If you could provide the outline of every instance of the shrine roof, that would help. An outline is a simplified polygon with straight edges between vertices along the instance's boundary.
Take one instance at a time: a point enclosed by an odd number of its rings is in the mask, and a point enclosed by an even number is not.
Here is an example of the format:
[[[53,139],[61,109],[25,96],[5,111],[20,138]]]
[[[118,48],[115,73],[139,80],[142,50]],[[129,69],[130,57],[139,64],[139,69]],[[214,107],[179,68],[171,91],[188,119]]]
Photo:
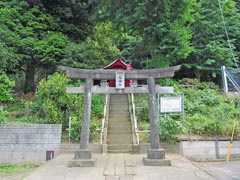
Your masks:
[[[129,65],[124,62],[119,58],[117,58],[117,59],[108,65],[103,68],[104,69],[127,69]]]

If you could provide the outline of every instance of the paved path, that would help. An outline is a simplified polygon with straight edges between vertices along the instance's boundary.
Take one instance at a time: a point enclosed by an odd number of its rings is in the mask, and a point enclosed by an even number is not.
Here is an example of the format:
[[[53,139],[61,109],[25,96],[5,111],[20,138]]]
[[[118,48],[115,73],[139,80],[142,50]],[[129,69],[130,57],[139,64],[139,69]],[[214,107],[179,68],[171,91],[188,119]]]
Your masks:
[[[167,159],[170,159],[172,162],[172,167],[166,167],[144,166],[142,160],[146,155],[144,154],[137,155],[123,154],[94,154],[94,158],[96,158],[96,167],[78,167],[68,168],[67,165],[69,161],[73,158],[73,154],[62,154],[43,165],[34,171],[27,177],[23,180],[161,180],[197,180],[232,179],[237,179],[240,175],[240,163],[239,161],[234,164],[230,166],[225,163],[193,163],[188,160],[180,155],[172,154],[167,154]],[[225,169],[225,172],[221,171],[221,169]]]

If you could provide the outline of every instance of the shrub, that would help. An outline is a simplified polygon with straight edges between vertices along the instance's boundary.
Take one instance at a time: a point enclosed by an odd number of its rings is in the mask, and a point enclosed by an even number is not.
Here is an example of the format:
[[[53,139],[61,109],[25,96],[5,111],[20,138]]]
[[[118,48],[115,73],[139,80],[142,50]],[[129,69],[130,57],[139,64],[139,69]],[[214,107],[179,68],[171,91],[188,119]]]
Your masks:
[[[70,115],[72,118],[72,123],[70,131],[72,141],[79,141],[80,137],[81,129],[81,123],[82,117],[84,96],[80,94],[67,94],[66,91],[67,86],[78,86],[84,84],[79,81],[73,81],[69,80],[66,76],[59,73],[55,73],[55,74],[51,76],[48,80],[43,79],[39,84],[37,93],[35,98],[31,106],[31,110],[32,114],[38,115],[38,118],[43,119],[45,123],[59,123],[63,124],[63,131],[68,127],[68,122]],[[97,136],[98,131],[96,130],[101,126],[99,119],[102,117],[103,111],[104,98],[101,96],[94,95],[92,99],[92,110],[90,126],[90,140],[94,140]]]
[[[178,140],[178,135],[183,133],[184,131],[184,129],[182,125],[181,121],[171,118],[173,117],[167,116],[165,117],[161,117],[159,120],[159,132],[160,140],[171,142],[179,141]]]
[[[0,107],[0,123],[4,123],[8,122],[8,112],[4,110],[4,109],[1,105]]]
[[[13,99],[10,93],[11,88],[14,86],[14,82],[10,80],[9,79],[7,75],[3,72],[0,72],[0,104],[2,101],[2,103],[6,102],[13,101]]]
[[[236,114],[239,113],[239,98],[230,98],[220,92],[220,90],[212,83],[205,83],[207,82],[199,83],[194,82],[194,88],[189,88],[181,89],[185,97],[184,104],[185,102],[185,121],[187,131],[191,134],[194,134],[208,136],[231,136],[231,126]],[[186,82],[191,82],[190,80]]]
[[[75,116],[79,118],[81,117],[82,112],[83,100],[83,96],[79,95],[67,94],[66,91],[67,86],[70,82],[71,81],[65,77],[67,76],[57,73],[56,73],[47,80],[44,79],[40,81],[39,85],[38,86],[38,90],[35,98],[31,106],[31,108],[32,112],[36,114],[41,118],[47,119],[48,123],[62,123],[65,128],[68,124],[68,117],[71,116]]]
[[[217,86],[212,83],[203,82],[201,83],[195,79],[184,79],[179,81],[179,84],[175,83],[171,83],[175,86],[175,92],[182,93],[184,94],[184,109],[185,127],[181,127],[181,123],[177,119],[179,117],[169,116],[159,119],[159,135],[162,140],[170,141],[177,140],[178,135],[182,133],[187,133],[192,135],[211,136],[220,136],[229,137],[231,136],[233,120],[235,119],[239,122],[240,115],[239,111],[240,105],[240,98],[230,98],[221,92]],[[139,110],[137,110],[137,115],[139,124],[148,122],[148,110],[147,97],[145,96],[141,97],[137,96],[135,98],[136,107],[140,106],[143,107]],[[237,125],[235,132],[235,137],[240,137],[239,130],[240,132],[240,127]],[[188,86],[181,86],[182,83]]]

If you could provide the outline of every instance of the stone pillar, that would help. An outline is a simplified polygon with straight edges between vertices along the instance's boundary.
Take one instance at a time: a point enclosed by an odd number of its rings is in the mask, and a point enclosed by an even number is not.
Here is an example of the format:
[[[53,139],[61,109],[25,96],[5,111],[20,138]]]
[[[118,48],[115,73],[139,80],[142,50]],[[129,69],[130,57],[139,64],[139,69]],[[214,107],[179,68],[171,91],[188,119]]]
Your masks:
[[[86,79],[85,91],[84,100],[84,108],[82,116],[81,137],[80,135],[80,149],[88,149],[89,141],[90,124],[91,112],[92,96],[91,89],[93,84],[93,80],[91,79]]]
[[[148,81],[148,88],[149,92],[148,99],[149,112],[150,128],[151,129],[150,133],[151,149],[158,149],[160,148],[159,137],[159,121],[158,119],[159,117],[157,109],[156,93],[155,86],[155,82],[154,78],[149,78]]]
[[[155,82],[154,78],[148,78],[148,88],[149,92],[148,99],[149,112],[150,128],[150,134],[151,150],[150,148],[147,152],[147,158],[143,158],[144,165],[149,166],[169,166],[171,165],[171,161],[165,159],[165,153],[164,149],[160,149],[159,136],[159,117],[157,107],[156,93],[155,86]]]
[[[80,148],[79,150],[75,152],[75,156],[73,160],[69,162],[68,166],[71,167],[86,167],[95,166],[95,161],[96,160],[92,159],[92,154],[91,150],[88,149],[89,143],[90,123],[91,113],[92,95],[91,90],[93,83],[93,79],[87,78],[89,79],[86,79],[85,91],[84,100],[84,108],[82,116],[81,136],[80,137]]]

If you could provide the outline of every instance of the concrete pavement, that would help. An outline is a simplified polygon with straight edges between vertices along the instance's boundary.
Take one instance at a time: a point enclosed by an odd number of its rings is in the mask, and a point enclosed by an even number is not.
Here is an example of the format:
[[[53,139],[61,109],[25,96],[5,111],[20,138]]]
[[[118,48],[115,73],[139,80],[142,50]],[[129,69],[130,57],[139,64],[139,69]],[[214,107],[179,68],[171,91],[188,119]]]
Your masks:
[[[172,166],[168,167],[161,166],[144,166],[142,159],[147,156],[144,154],[97,154],[93,154],[94,158],[96,158],[96,167],[75,167],[71,168],[67,167],[68,162],[73,158],[74,154],[61,154],[61,155],[41,166],[35,170],[27,177],[23,180],[161,180],[195,180],[232,179],[240,177],[240,163],[239,161],[227,163],[202,163],[192,162],[185,158],[179,155],[175,154],[167,154],[166,158],[172,160]]]

